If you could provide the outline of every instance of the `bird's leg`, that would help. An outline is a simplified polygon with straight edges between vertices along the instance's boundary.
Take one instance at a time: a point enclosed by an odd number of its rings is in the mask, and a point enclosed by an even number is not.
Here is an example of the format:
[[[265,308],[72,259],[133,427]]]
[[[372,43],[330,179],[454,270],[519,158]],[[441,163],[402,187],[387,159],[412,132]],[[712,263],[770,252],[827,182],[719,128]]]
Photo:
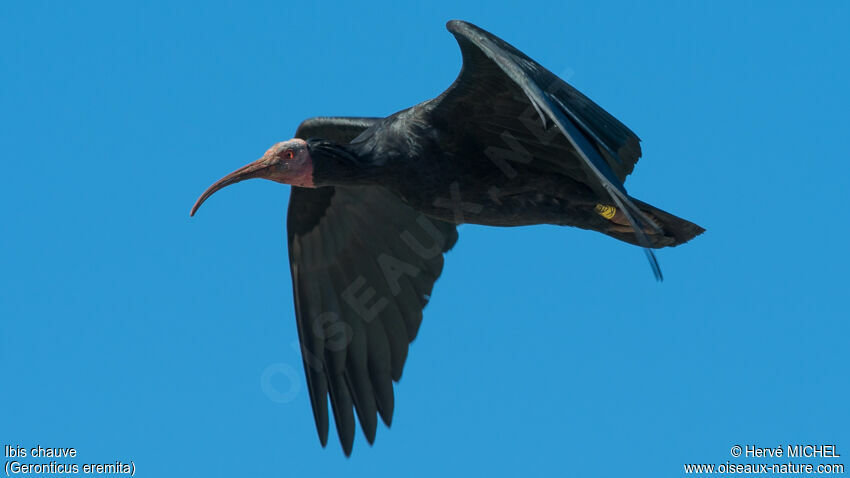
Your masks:
[[[594,209],[596,213],[617,225],[611,227],[612,231],[617,232],[630,233],[634,231],[625,214],[617,207],[603,204],[597,204]],[[661,222],[648,212],[643,211],[646,216],[659,228],[661,228]],[[656,234],[659,232],[650,225],[643,225],[644,232],[648,234]]]

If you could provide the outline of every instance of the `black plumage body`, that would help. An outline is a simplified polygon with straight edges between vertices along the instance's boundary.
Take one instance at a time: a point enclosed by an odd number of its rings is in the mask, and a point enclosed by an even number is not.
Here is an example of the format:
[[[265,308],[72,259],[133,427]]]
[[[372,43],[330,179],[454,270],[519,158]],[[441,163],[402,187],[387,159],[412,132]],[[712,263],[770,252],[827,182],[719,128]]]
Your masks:
[[[493,226],[520,226],[538,224],[577,225],[576,214],[586,207],[590,212],[599,201],[588,187],[570,178],[540,171],[523,164],[512,165],[512,170],[506,173],[484,155],[472,152],[461,155],[442,149],[440,140],[420,137],[418,152],[415,156],[382,148],[375,148],[360,156],[373,159],[382,166],[374,169],[375,175],[364,178],[364,182],[385,187],[400,197],[405,203],[431,217],[456,224],[469,223]],[[379,128],[368,141],[382,145],[391,144]],[[465,150],[472,151],[478,149],[477,145]],[[438,136],[448,135],[438,130]],[[353,150],[359,151],[355,143]]]
[[[327,444],[330,420],[328,401],[345,454],[352,452],[356,414],[368,442],[374,442],[378,416],[389,426],[394,410],[393,383],[400,379],[410,343],[415,338],[434,285],[442,271],[444,256],[457,242],[457,224],[472,223],[492,226],[567,225],[596,231],[643,247],[658,279],[662,275],[651,249],[683,244],[704,231],[701,227],[627,195],[624,182],[641,156],[640,141],[632,131],[583,94],[501,39],[468,23],[453,20],[446,26],[459,43],[464,62],[456,81],[439,96],[384,118],[320,117],[304,120],[296,132],[296,139],[274,145],[262,158],[224,177],[202,194],[192,212],[217,189],[254,176],[293,185],[286,224],[297,327],[313,413],[321,444]]]
[[[455,224],[467,223],[504,227],[544,224],[571,226],[601,232],[633,244],[640,244],[635,236],[615,227],[595,210],[598,204],[612,202],[608,194],[601,195],[587,184],[587,175],[581,168],[575,168],[564,174],[535,156],[540,147],[520,145],[515,135],[506,136],[501,147],[488,144],[479,132],[471,128],[454,128],[435,119],[432,113],[438,98],[407,109],[383,119],[378,119],[349,144],[322,143],[322,148],[313,152],[318,158],[315,179],[318,185],[368,185],[385,187],[411,207],[433,218]],[[672,232],[667,235],[653,235],[650,247],[670,246],[677,242]],[[543,134],[548,134],[538,116],[525,118],[532,133],[536,127]],[[666,218],[675,217],[642,202],[647,211]],[[568,157],[572,152],[566,150],[561,153]]]
[[[539,224],[565,225],[594,230],[647,249],[684,244],[704,229],[627,195],[623,183],[642,153],[636,134],[574,88],[502,40],[466,22],[452,21],[447,25],[461,46],[463,65],[457,80],[439,96],[384,118],[315,118],[304,121],[295,136],[309,139],[316,189],[294,188],[289,210],[290,253],[298,319],[313,409],[322,444],[327,440],[328,420],[325,396],[329,396],[340,439],[347,454],[353,442],[353,407],[369,441],[374,440],[376,411],[388,425],[392,414],[392,390],[386,380],[399,380],[408,345],[399,339],[405,329],[410,340],[414,339],[434,282],[442,271],[442,255],[457,241],[456,225],[466,222],[500,227]],[[392,297],[378,316],[381,331],[363,332],[364,320],[334,298],[357,275],[367,278],[377,297]],[[354,336],[370,335],[365,342],[352,339],[344,357],[308,325],[322,315],[316,304],[339,312],[338,321],[353,330]],[[311,243],[326,248],[332,243],[330,258],[311,259],[302,247]],[[661,272],[652,252],[646,252],[658,278]],[[411,244],[433,244],[427,255]],[[400,258],[400,262],[385,268],[386,257]],[[324,290],[316,289],[315,281],[330,285]],[[313,203],[329,204],[322,213]]]

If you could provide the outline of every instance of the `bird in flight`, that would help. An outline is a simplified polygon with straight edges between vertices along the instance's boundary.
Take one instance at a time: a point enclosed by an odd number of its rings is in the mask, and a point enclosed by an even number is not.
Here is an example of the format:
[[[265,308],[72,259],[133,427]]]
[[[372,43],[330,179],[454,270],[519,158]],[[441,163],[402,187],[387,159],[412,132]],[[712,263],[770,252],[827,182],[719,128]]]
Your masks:
[[[652,249],[682,244],[705,231],[701,227],[627,195],[623,183],[641,156],[638,136],[594,102],[508,43],[468,22],[453,20],[446,25],[460,46],[463,62],[458,78],[439,96],[383,118],[349,117],[314,117],[301,122],[293,139],[275,144],[259,159],[223,177],[204,192],[191,210],[192,216],[206,199],[223,187],[251,178],[263,178],[292,186],[287,219],[287,235],[297,326],[309,394],[320,442],[326,446],[329,428],[328,398],[344,454],[351,455],[356,416],[369,443],[374,443],[378,415],[389,427],[394,409],[393,383],[400,380],[411,340],[415,338],[433,287],[443,268],[443,256],[457,241],[456,225],[466,223],[496,226],[547,224],[572,226],[596,231],[643,248],[659,281],[662,275]]]

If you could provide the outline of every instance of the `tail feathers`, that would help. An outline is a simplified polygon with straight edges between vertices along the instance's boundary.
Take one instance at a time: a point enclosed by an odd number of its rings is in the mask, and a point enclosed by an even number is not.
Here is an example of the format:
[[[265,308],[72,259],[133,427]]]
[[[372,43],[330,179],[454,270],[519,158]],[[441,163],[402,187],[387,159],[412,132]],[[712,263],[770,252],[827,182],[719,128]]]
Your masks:
[[[610,196],[620,208],[620,214],[625,217],[631,227],[636,243],[642,247],[655,277],[659,281],[663,281],[663,274],[657,259],[651,248],[652,244],[647,236],[644,225],[651,231],[655,233],[660,233],[662,232],[659,226],[649,218],[626,196],[624,192],[612,187],[605,187],[608,189]]]
[[[705,229],[696,224],[681,218],[634,198],[630,198],[631,202],[637,207],[644,216],[651,221],[652,225],[644,225],[643,231],[636,232],[630,221],[620,224],[617,217],[611,218],[608,230],[603,232],[611,236],[629,243],[641,246],[654,248],[673,247],[687,242],[703,233]]]
[[[672,241],[667,244],[659,245],[658,247],[670,246],[671,247],[686,243],[695,237],[705,232],[705,229],[698,225],[638,200],[633,200],[635,204],[661,226],[664,237]]]

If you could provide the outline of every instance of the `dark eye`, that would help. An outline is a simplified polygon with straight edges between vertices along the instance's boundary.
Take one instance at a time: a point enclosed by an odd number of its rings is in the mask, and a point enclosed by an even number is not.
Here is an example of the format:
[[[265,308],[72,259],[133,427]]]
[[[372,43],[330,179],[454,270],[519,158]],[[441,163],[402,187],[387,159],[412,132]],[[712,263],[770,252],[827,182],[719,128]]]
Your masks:
[[[292,159],[294,158],[294,154],[292,150],[288,150],[284,153],[284,157],[288,159]]]

